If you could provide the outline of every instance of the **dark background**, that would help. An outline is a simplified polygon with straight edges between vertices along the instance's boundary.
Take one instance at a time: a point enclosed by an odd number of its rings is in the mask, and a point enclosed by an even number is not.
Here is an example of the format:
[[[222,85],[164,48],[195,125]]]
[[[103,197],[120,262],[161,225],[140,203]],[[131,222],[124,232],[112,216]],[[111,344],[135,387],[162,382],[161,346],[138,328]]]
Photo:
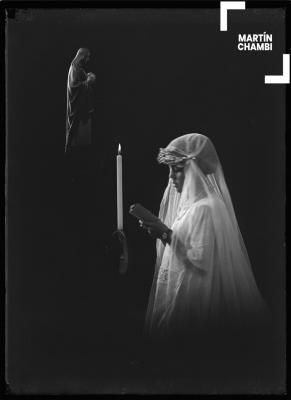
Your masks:
[[[219,8],[213,9],[115,9],[19,10],[7,18],[7,160],[8,164],[7,237],[7,381],[14,392],[171,392],[175,386],[181,391],[201,391],[202,380],[178,381],[178,375],[170,381],[141,367],[145,347],[141,335],[155,263],[155,243],[127,212],[130,205],[138,201],[156,214],[168,177],[167,167],[157,165],[156,158],[159,147],[164,147],[174,138],[185,133],[198,132],[210,137],[219,155],[258,285],[270,308],[274,318],[270,352],[247,373],[251,367],[238,358],[239,373],[216,382],[218,392],[223,381],[228,390],[259,390],[273,392],[282,389],[284,356],[284,229],[285,85],[264,85],[264,75],[280,75],[282,71],[282,55],[285,51],[285,14],[283,9],[252,9],[230,12],[228,32],[219,32]],[[88,70],[96,73],[93,156],[90,172],[75,186],[66,179],[64,157],[66,97],[66,83],[69,66],[79,47],[89,47],[92,54]],[[116,190],[115,159],[119,141],[123,147],[124,223],[129,245],[129,269],[127,275],[119,275],[112,234],[116,228]],[[238,52],[237,33],[264,33],[273,33],[273,52]],[[207,390],[215,390],[213,381],[205,379]]]

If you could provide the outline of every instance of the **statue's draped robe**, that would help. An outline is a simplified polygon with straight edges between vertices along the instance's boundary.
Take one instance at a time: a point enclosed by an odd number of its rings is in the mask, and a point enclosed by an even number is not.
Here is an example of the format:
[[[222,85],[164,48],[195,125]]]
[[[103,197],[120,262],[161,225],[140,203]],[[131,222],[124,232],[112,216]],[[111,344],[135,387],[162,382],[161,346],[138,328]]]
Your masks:
[[[65,149],[66,151],[73,146],[77,146],[90,145],[92,140],[91,135],[91,126],[92,122],[91,117],[92,113],[91,98],[91,88],[87,81],[87,75],[85,71],[82,67],[79,60],[76,57],[71,64],[68,75],[67,88],[67,102],[66,125],[66,142]]]

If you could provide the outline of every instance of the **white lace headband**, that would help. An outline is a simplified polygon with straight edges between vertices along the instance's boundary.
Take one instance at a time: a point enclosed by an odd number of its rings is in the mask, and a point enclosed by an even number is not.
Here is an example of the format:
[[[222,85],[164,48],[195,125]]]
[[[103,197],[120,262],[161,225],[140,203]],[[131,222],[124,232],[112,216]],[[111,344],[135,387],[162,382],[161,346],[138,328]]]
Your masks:
[[[184,162],[191,159],[196,159],[196,157],[192,154],[188,155],[184,154],[183,153],[176,150],[172,150],[161,148],[160,149],[157,159],[160,164],[175,164],[179,163]]]

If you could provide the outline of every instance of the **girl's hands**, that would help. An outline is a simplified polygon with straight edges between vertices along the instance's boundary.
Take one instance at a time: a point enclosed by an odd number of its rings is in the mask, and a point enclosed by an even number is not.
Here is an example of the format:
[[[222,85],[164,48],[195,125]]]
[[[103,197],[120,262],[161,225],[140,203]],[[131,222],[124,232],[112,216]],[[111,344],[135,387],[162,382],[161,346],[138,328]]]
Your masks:
[[[169,228],[159,220],[158,222],[145,222],[141,220],[139,220],[139,225],[149,233],[152,237],[162,239],[163,234],[169,232]]]

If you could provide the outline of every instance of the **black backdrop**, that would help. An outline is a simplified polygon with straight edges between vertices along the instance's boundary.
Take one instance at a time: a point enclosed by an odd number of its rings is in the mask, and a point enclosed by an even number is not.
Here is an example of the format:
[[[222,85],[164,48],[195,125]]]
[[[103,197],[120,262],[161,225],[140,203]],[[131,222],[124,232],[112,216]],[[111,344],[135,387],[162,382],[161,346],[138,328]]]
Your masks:
[[[128,214],[129,205],[138,201],[157,214],[169,171],[155,162],[158,149],[183,133],[198,132],[209,136],[217,149],[259,287],[274,314],[277,331],[276,341],[283,344],[284,306],[284,173],[285,85],[264,85],[264,75],[282,73],[282,54],[285,50],[284,13],[281,9],[249,9],[231,14],[228,32],[219,32],[219,9],[156,9],[20,10],[7,20],[7,60],[8,130],[7,141],[8,179],[8,381],[15,390],[83,390],[91,385],[97,390],[120,391],[124,383],[116,377],[129,368],[130,383],[134,386],[135,349],[140,347],[140,337],[154,268],[155,244]],[[92,55],[88,70],[96,72],[93,151],[94,156],[89,181],[73,190],[65,179],[64,163],[66,83],[69,65],[79,47],[90,47]],[[124,188],[124,222],[130,248],[130,261],[128,274],[120,276],[110,248],[112,233],[116,228],[115,158],[119,141],[122,145]],[[273,52],[239,52],[236,47],[238,33],[264,33],[273,33]],[[279,364],[284,359],[279,351]]]

